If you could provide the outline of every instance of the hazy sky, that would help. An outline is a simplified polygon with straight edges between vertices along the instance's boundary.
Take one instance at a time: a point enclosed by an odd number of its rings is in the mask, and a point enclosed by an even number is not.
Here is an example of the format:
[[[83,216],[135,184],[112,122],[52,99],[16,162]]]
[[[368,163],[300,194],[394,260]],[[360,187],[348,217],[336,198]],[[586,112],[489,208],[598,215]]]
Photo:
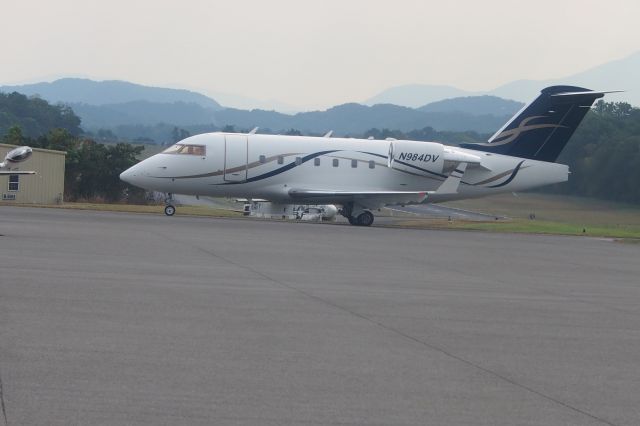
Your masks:
[[[516,79],[542,79],[566,76],[640,50],[640,0],[541,0],[521,2],[515,0],[447,1],[273,0],[254,1],[76,0],[37,1],[23,0],[2,3],[0,84],[34,82],[68,76],[127,80],[142,84],[194,89],[206,93],[227,92],[265,100],[272,99],[307,107],[324,107],[350,101],[362,101],[391,86],[414,83],[451,85],[470,90],[486,90]]]

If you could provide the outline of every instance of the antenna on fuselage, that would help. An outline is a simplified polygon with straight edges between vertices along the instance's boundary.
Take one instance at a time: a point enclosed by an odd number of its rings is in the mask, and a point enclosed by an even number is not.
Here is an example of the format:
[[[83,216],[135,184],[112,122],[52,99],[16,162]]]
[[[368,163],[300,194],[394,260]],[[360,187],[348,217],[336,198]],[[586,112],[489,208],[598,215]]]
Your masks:
[[[328,131],[323,137],[326,138],[330,138],[332,136],[333,132],[333,130]]]
[[[247,134],[251,135],[256,134],[257,130],[258,132],[259,127],[255,127]]]

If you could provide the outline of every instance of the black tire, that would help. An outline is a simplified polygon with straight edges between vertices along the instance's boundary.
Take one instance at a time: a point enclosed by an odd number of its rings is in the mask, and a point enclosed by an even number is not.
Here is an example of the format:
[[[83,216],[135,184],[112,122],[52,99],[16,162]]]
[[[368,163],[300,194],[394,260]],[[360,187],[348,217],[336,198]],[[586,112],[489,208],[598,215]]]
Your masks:
[[[374,216],[371,212],[367,211],[366,211],[362,213],[357,217],[357,224],[360,226],[370,226],[373,224],[374,220]]]
[[[175,214],[176,210],[176,208],[172,205],[167,205],[164,210],[165,215],[169,216],[173,216]]]
[[[357,220],[357,219],[351,216],[348,216],[347,218],[350,224],[353,225],[358,225]]]

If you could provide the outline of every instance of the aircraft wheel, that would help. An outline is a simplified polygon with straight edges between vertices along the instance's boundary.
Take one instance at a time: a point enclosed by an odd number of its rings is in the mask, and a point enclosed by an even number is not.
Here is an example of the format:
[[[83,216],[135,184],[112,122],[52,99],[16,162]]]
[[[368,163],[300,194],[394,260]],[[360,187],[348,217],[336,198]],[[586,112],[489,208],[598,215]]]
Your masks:
[[[172,216],[175,214],[176,210],[176,208],[172,205],[167,205],[164,210],[164,213],[168,216]]]
[[[357,218],[357,225],[362,226],[371,226],[374,221],[374,216],[371,212],[367,211],[362,212]]]
[[[350,224],[353,225],[358,225],[357,219],[351,216],[348,216],[347,218]]]

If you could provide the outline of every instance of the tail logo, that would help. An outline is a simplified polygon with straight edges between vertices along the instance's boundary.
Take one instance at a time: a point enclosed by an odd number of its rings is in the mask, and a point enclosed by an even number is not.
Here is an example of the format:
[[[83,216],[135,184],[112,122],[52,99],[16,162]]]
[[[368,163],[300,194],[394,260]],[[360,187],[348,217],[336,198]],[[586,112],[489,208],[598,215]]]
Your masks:
[[[556,124],[533,124],[529,125],[530,121],[541,118],[546,118],[546,116],[531,116],[523,119],[517,127],[513,129],[503,131],[490,142],[490,145],[495,146],[504,145],[513,141],[523,133],[533,130],[545,128],[566,128],[567,126]]]

